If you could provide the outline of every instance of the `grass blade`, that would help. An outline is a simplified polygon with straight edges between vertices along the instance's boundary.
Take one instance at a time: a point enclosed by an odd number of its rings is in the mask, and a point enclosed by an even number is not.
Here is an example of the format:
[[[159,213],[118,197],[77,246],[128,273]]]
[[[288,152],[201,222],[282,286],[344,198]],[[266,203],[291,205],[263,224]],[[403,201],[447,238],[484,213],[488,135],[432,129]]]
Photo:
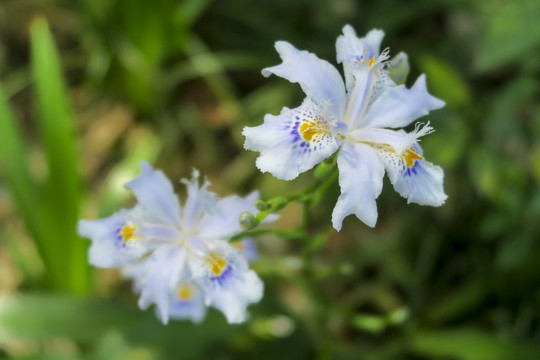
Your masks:
[[[39,250],[43,258],[47,258],[44,243],[40,241],[41,227],[39,209],[36,205],[38,198],[38,192],[36,186],[29,173],[27,165],[27,156],[22,136],[4,93],[3,87],[0,84],[0,160],[2,173],[11,191],[14,202],[25,222],[31,235],[36,241]]]
[[[77,165],[76,144],[74,129],[74,119],[69,106],[68,98],[62,76],[60,63],[46,19],[38,18],[31,24],[31,47],[33,74],[35,85],[35,92],[39,113],[39,129],[49,172],[42,199],[42,213],[44,217],[47,253],[50,254],[52,276],[55,286],[76,293],[84,293],[88,286],[88,268],[86,262],[86,242],[81,240],[76,233],[76,224],[78,217],[81,192],[81,182]]]

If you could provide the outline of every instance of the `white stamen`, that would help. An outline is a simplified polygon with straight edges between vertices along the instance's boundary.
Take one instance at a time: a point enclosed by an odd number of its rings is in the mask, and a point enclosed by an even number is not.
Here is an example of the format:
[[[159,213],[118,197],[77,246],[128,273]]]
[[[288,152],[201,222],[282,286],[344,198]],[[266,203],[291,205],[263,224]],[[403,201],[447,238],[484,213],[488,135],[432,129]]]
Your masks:
[[[376,64],[380,64],[381,66],[381,68],[383,68],[390,65],[390,60],[389,62],[390,54],[390,48],[388,47],[386,47],[376,59]]]
[[[414,137],[418,139],[423,136],[427,135],[435,131],[430,125],[429,121],[424,125],[424,124],[419,122],[415,124],[415,129],[413,133]],[[424,126],[421,128],[419,127]]]

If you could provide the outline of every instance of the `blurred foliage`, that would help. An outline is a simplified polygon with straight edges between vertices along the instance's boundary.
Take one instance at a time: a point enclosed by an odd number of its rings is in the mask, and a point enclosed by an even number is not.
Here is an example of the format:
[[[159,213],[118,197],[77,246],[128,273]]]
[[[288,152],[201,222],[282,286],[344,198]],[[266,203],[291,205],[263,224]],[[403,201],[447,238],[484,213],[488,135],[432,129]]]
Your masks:
[[[347,0],[326,1],[170,0],[5,0],[0,3],[0,221],[0,358],[29,359],[250,359],[496,359],[540,359],[540,128],[540,27],[540,3],[534,0],[414,1],[383,0],[375,2]],[[200,326],[184,321],[162,326],[151,311],[139,312],[129,285],[114,271],[88,270],[85,257],[86,241],[75,236],[75,219],[102,217],[134,201],[121,184],[137,175],[139,160],[154,162],[173,180],[188,176],[194,166],[208,176],[214,191],[222,195],[260,190],[264,198],[296,194],[307,186],[314,174],[308,173],[289,183],[259,173],[254,166],[256,154],[242,150],[242,126],[260,124],[264,114],[301,103],[302,92],[282,79],[263,79],[259,69],[279,62],[272,43],[283,39],[335,63],[334,41],[346,22],[362,34],[375,26],[387,31],[383,45],[408,54],[410,66],[409,86],[420,73],[426,73],[430,92],[448,102],[446,107],[427,116],[437,131],[421,141],[429,160],[445,168],[445,187],[450,199],[441,209],[407,205],[387,183],[379,201],[379,224],[371,230],[351,216],[340,233],[329,231],[330,213],[339,192],[335,183],[313,209],[308,228],[310,243],[266,235],[259,239],[261,258],[254,266],[267,285],[263,301],[251,307],[252,318],[247,324],[230,327],[216,311]],[[281,211],[280,229],[293,228],[302,222],[301,209],[293,203]]]

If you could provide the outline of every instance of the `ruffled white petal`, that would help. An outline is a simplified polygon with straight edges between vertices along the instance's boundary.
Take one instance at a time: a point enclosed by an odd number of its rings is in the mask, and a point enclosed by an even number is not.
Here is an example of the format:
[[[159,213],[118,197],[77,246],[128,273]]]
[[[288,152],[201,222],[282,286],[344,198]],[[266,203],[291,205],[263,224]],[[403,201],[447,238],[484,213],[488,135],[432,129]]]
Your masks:
[[[179,246],[169,247],[168,254],[163,252],[123,268],[121,273],[124,277],[132,279],[135,291],[139,293],[144,291],[144,298],[142,295],[139,304],[143,309],[154,302],[161,304],[155,308],[157,316],[166,324],[168,318],[175,319],[189,319],[195,323],[201,322],[205,318],[207,308],[204,302],[204,295],[199,287],[191,281],[191,275],[184,256],[178,253]],[[167,294],[170,298],[167,303],[166,299]],[[168,306],[168,315],[164,314]]]
[[[333,154],[337,150],[338,146],[334,137],[334,127],[315,104],[308,99],[299,107],[294,109],[284,108],[279,116],[267,114],[264,123],[257,127],[244,127],[243,134],[246,138],[244,146],[248,150],[257,151],[261,153],[256,162],[256,166],[263,172],[269,172],[274,176],[283,180],[291,180]]]
[[[375,226],[377,218],[377,214],[376,199],[379,195],[382,189],[382,179],[384,175],[384,167],[375,150],[365,144],[348,142],[343,144],[338,155],[339,181],[341,192],[332,215],[332,223],[334,228],[339,231],[342,226],[342,222],[344,218],[351,214],[355,214],[359,219],[371,227]]]
[[[89,258],[89,263],[95,266],[103,268],[112,268],[126,265],[135,262],[147,253],[160,244],[143,236],[139,231],[140,218],[138,215],[139,211],[138,207],[131,210],[122,210],[107,218],[96,220],[80,220],[78,224],[78,232],[80,236],[88,238],[92,241],[88,254]]]
[[[380,52],[380,45],[384,36],[383,30],[373,29],[363,38],[358,38],[354,29],[349,24],[343,27],[343,35],[339,36],[336,42],[337,62],[343,63],[347,90],[351,91],[355,83],[355,72],[359,69],[360,65],[365,65],[369,71],[369,65],[370,59],[378,57]]]
[[[144,212],[146,221],[159,223],[177,227],[180,225],[180,207],[172,185],[170,181],[165,176],[161,171],[154,170],[151,165],[146,162],[141,162],[141,166],[142,172],[140,176],[126,184],[125,187],[132,190],[137,198],[138,203]]]
[[[177,288],[176,294],[174,294],[170,304],[169,317],[173,319],[189,319],[195,323],[200,323],[204,318],[206,316],[207,308],[204,302],[204,295],[199,287],[194,282],[181,280]]]
[[[375,56],[379,56],[380,52],[380,47],[385,34],[383,30],[377,29],[373,29],[368,32],[364,38],[359,40],[364,43],[368,49],[368,55],[370,58]]]
[[[403,154],[399,156],[391,152],[379,151],[379,154],[385,166],[388,176],[396,191],[402,196],[407,199],[408,203],[417,203],[421,205],[438,206],[443,205],[447,197],[443,188],[443,182],[444,174],[441,168],[423,160],[422,151],[419,145],[416,144]]]
[[[321,60],[315,55],[306,51],[300,51],[288,42],[278,41],[275,46],[283,62],[279,65],[263,69],[262,74],[266,77],[270,76],[272,73],[293,82],[299,83],[306,95],[315,103],[320,106],[325,106],[330,105],[330,113],[336,118],[340,118],[343,113],[345,106],[345,90],[342,78],[336,68],[325,60]]]
[[[388,127],[393,128],[404,127],[420,117],[426,115],[432,110],[438,109],[444,106],[444,102],[430,95],[427,91],[425,75],[421,75],[417,80],[411,89],[407,89],[404,85],[394,86],[386,88],[368,108],[359,125],[363,127]]]
[[[249,270],[242,273],[238,274],[233,283],[229,285],[230,287],[222,291],[218,289],[207,292],[206,302],[220,310],[226,316],[228,323],[239,323],[244,322],[247,318],[247,306],[251,303],[258,302],[262,298],[263,292],[263,283],[253,270]]]
[[[253,271],[248,268],[247,262],[241,252],[225,242],[217,240],[204,242],[194,239],[190,239],[190,244],[193,256],[188,259],[193,279],[205,291],[205,301],[208,306],[212,306],[222,311],[230,323],[236,323],[243,322],[247,317],[246,309],[249,304],[260,300],[263,292],[263,286],[262,282]]]
[[[402,196],[406,198],[408,203],[417,203],[421,205],[440,206],[445,203],[447,196],[444,192],[443,185],[444,172],[441,167],[432,164],[426,161],[420,160],[410,169],[410,173],[406,172],[395,182],[394,187],[397,192]]]
[[[242,240],[231,242],[230,244],[241,251],[248,262],[252,262],[258,259],[258,254],[256,246],[255,241],[250,238],[247,238]]]
[[[132,264],[126,266],[121,269],[121,273],[123,277],[133,280],[133,288],[134,292],[140,293],[142,291],[144,284],[144,278],[148,264],[148,258],[142,258],[139,262]]]
[[[207,190],[210,184],[207,180],[202,185],[199,185],[199,173],[197,170],[193,170],[192,180],[182,179],[182,183],[186,184],[187,194],[187,199],[184,208],[182,223],[182,227],[186,233],[191,233],[196,232],[199,227],[199,223],[206,212],[210,209],[214,207],[216,200],[215,194]]]
[[[239,215],[244,212],[256,213],[255,201],[259,199],[259,193],[256,191],[245,197],[235,196],[230,196],[217,201],[215,205],[205,213],[200,222],[199,227],[199,235],[204,238],[222,239],[225,240],[242,230],[239,223]]]
[[[163,245],[153,252],[152,256],[148,260],[145,271],[143,275],[139,305],[140,309],[145,309],[153,303],[156,303],[158,316],[164,324],[168,323],[171,300],[178,284],[183,275],[182,273],[185,268],[186,262],[186,254],[185,250],[176,244]]]

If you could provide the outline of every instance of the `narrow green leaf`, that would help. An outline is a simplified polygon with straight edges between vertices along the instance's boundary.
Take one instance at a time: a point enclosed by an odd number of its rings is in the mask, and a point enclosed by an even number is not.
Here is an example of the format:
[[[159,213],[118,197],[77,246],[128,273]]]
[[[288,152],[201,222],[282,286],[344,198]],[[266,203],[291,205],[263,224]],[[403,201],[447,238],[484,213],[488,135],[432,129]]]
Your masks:
[[[36,186],[32,180],[27,167],[27,156],[21,133],[14,117],[5,97],[2,86],[0,84],[0,158],[1,172],[7,183],[11,191],[15,203],[25,222],[32,237],[36,242],[42,257],[45,259],[48,257],[44,253],[46,249],[39,234],[41,233],[40,214],[37,204],[38,194]]]
[[[39,114],[39,129],[49,172],[43,195],[41,209],[44,219],[46,241],[45,245],[51,251],[48,251],[54,285],[69,291],[79,293],[86,292],[88,281],[88,270],[86,262],[86,243],[77,237],[76,230],[80,198],[80,180],[77,164],[74,119],[70,110],[68,98],[62,76],[60,63],[46,19],[38,18],[31,24],[31,47],[33,74],[35,85],[35,92]]]
[[[411,337],[407,343],[414,352],[430,358],[450,358],[458,360],[511,360],[516,359],[529,360],[538,359],[540,348],[536,345],[528,343],[513,341],[510,339],[491,333],[476,329],[455,329],[451,330],[424,330],[416,332]]]
[[[58,338],[64,338],[80,342],[93,342],[110,332],[121,333],[128,347],[150,347],[163,354],[170,354],[161,358],[177,358],[180,352],[184,358],[208,358],[202,355],[209,346],[219,340],[236,335],[245,331],[245,325],[231,326],[218,311],[211,310],[202,324],[194,324],[189,321],[171,321],[166,327],[156,317],[153,311],[140,311],[134,306],[124,306],[107,302],[62,295],[43,295],[5,296],[0,299],[0,347],[13,341],[40,341]]]

